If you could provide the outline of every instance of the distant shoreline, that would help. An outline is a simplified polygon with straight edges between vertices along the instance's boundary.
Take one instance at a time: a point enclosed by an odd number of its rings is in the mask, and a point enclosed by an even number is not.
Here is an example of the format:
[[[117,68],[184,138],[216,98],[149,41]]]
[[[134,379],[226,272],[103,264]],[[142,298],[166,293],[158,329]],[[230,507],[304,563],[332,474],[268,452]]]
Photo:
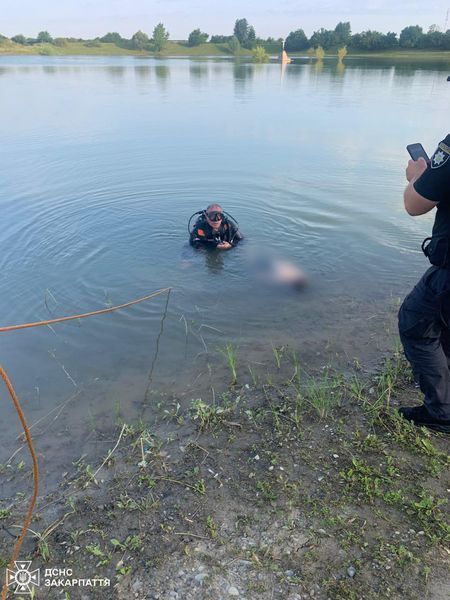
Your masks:
[[[50,43],[34,44],[29,46],[14,43],[9,40],[0,43],[0,56],[119,56],[131,56],[169,58],[194,58],[235,57],[250,58],[253,52],[242,48],[236,56],[232,54],[226,44],[219,44],[207,43],[192,47],[182,42],[168,42],[167,47],[164,52],[160,53],[122,48],[112,43],[100,42],[94,45],[90,42],[68,42],[63,46],[56,46]],[[344,60],[351,58],[380,58],[448,61],[450,70],[450,51],[420,50],[400,50],[380,52],[372,51],[367,52],[355,51],[349,51]],[[310,58],[315,61],[316,57],[305,52],[293,52],[288,55],[293,58]],[[337,58],[337,51],[326,51],[325,58]],[[275,56],[279,53],[274,49],[268,53]]]

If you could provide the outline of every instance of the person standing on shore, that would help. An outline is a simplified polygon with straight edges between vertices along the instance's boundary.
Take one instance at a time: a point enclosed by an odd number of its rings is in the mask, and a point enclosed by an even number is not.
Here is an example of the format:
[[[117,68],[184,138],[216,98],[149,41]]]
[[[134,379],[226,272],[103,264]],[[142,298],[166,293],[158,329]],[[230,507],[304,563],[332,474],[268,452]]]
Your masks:
[[[399,331],[405,354],[419,383],[420,388],[424,396],[424,403],[419,406],[406,406],[399,409],[401,416],[418,426],[424,426],[433,430],[450,433],[450,133],[439,144],[429,163],[423,158],[409,161],[406,170],[407,186],[404,193],[405,210],[412,216],[418,216],[427,213],[436,207],[435,219],[431,238],[424,241],[422,248],[432,265],[404,301],[399,312]]]

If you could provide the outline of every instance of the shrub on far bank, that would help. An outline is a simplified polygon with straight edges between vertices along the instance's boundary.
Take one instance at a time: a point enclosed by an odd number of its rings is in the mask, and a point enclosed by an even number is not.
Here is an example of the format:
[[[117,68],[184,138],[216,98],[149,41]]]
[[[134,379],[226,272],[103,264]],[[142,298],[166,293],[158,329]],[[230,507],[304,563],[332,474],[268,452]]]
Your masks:
[[[14,43],[22,45],[26,45],[27,41],[27,39],[23,34],[20,34],[13,36],[11,39]]]
[[[343,47],[338,49],[338,60],[340,61],[344,60],[343,59],[347,54],[347,50],[346,46]]]
[[[264,47],[260,46],[256,46],[254,50],[252,52],[254,61],[258,63],[263,63],[268,62],[269,58],[269,56]]]
[[[68,43],[67,39],[62,37],[58,37],[53,40],[53,45],[57,46],[58,47],[62,47],[67,46]]]
[[[231,53],[235,55],[239,53],[241,46],[239,41],[237,37],[236,36],[232,36],[232,37],[228,43],[228,47]]]
[[[202,33],[200,29],[194,29],[189,35],[188,42],[188,46],[193,47],[207,42],[209,35],[209,34],[203,32]]]
[[[39,49],[39,55],[46,56],[50,56],[54,54],[55,53],[54,49],[50,46],[48,45],[46,45]]]
[[[318,60],[322,60],[324,58],[325,54],[325,53],[324,49],[320,46],[318,46],[315,50],[315,55]]]

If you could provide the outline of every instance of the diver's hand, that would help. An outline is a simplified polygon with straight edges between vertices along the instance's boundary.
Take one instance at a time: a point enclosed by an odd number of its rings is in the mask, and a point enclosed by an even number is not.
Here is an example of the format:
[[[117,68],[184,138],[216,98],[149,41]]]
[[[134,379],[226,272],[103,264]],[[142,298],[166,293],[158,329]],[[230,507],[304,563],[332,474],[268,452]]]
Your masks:
[[[418,179],[427,168],[427,164],[426,160],[421,156],[417,161],[409,160],[406,170],[406,178],[408,182],[414,181]]]
[[[216,249],[226,250],[231,248],[233,246],[228,242],[225,241],[220,243],[216,246],[218,248]]]

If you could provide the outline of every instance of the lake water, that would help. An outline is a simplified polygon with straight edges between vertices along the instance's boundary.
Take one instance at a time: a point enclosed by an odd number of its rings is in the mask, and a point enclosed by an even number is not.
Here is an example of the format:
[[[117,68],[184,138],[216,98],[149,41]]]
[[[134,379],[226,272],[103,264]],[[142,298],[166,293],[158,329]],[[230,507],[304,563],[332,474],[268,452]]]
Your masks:
[[[346,362],[375,360],[380,349],[390,348],[398,303],[427,265],[419,243],[430,232],[433,214],[415,220],[405,213],[402,202],[407,144],[420,141],[430,153],[447,132],[450,97],[447,65],[348,59],[342,67],[334,59],[320,64],[301,59],[283,69],[279,64],[254,65],[229,61],[137,58],[37,57],[0,57],[0,129],[2,148],[0,165],[1,249],[0,325],[17,324],[90,311],[137,298],[165,286],[173,287],[166,310],[166,295],[117,313],[53,326],[2,334],[0,360],[11,377],[31,424],[43,418],[35,429],[37,447],[49,471],[56,473],[70,457],[90,452],[96,426],[106,428],[119,413],[128,420],[152,411],[152,402],[177,398],[211,398],[211,386],[226,386],[226,363],[220,351],[229,342],[237,348],[240,382],[250,381],[248,366],[260,373],[274,366],[272,346],[282,345],[298,352],[302,364],[312,369],[340,356]],[[217,201],[238,220],[246,241],[226,254],[196,252],[186,243],[189,215]],[[304,268],[310,284],[303,293],[255,282],[252,258],[260,251],[273,253]],[[1,393],[0,464],[16,449],[17,418],[5,389]],[[48,413],[77,394],[61,412]]]

